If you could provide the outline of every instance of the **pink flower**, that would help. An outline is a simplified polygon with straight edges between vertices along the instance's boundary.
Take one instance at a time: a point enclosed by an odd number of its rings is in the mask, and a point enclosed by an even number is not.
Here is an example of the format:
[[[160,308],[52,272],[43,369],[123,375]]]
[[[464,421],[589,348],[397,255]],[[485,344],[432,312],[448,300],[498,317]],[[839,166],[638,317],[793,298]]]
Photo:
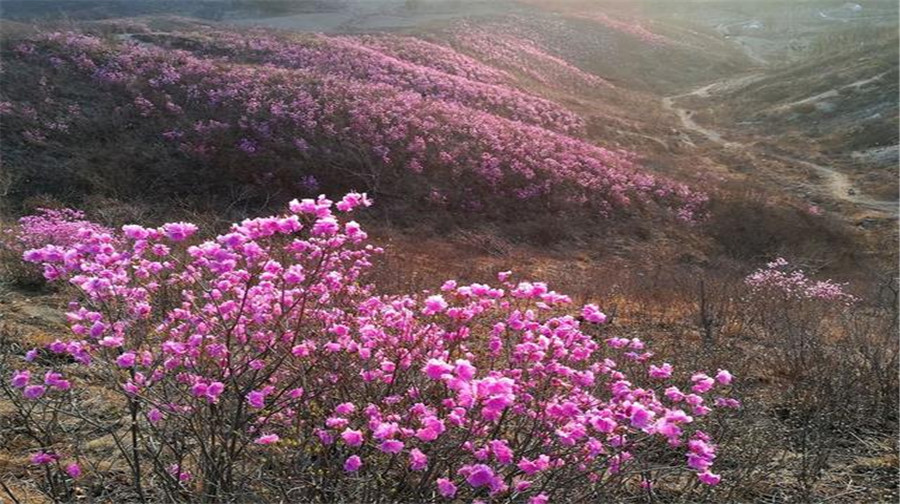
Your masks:
[[[531,475],[537,472],[545,470],[550,466],[550,458],[546,455],[541,455],[533,461],[523,457],[517,464],[518,468],[528,475]]]
[[[382,452],[394,454],[399,453],[405,446],[403,442],[396,440],[384,440],[379,446],[379,448]]]
[[[65,471],[71,478],[76,479],[80,477],[82,473],[80,466],[76,463],[71,463],[66,466]]]
[[[173,477],[177,477],[180,482],[186,482],[190,480],[192,476],[190,472],[184,470],[177,464],[173,464],[168,467],[168,471]]]
[[[14,371],[13,377],[11,381],[11,385],[15,388],[24,388],[29,383],[30,377],[30,372],[27,370],[23,370],[21,371]]]
[[[133,352],[126,352],[116,357],[116,364],[120,367],[125,368],[129,368],[135,366],[136,357]]]
[[[179,222],[175,223],[168,223],[163,225],[163,231],[168,238],[174,242],[178,242],[186,240],[192,236],[198,229],[196,225],[183,222]]]
[[[617,427],[617,423],[613,419],[605,417],[594,417],[590,421],[591,426],[598,431],[604,433],[611,433]]]
[[[149,237],[150,233],[147,229],[137,225],[124,225],[122,228],[123,234],[128,238],[134,240],[143,240]]]
[[[276,434],[266,434],[261,436],[254,440],[255,444],[265,445],[269,445],[278,442],[281,438]]]
[[[719,397],[715,399],[715,406],[725,408],[737,409],[741,407],[741,402],[737,399]]]
[[[661,435],[665,436],[671,440],[676,440],[680,437],[683,432],[681,428],[674,423],[667,419],[660,419],[656,424],[656,432]]]
[[[25,387],[23,393],[24,397],[28,399],[33,400],[40,398],[45,392],[45,387],[40,385],[30,385]]]
[[[353,456],[348,457],[345,462],[343,467],[345,472],[355,472],[363,465],[362,461],[359,456],[355,455],[351,455]]]
[[[440,359],[429,359],[423,369],[423,370],[428,377],[434,380],[440,380],[443,374],[452,372],[454,367]]]
[[[493,469],[486,465],[482,464],[465,466],[460,469],[460,473],[466,477],[466,481],[473,487],[477,488],[482,486],[489,485],[494,481],[495,477]]]
[[[391,422],[377,423],[376,421],[376,427],[372,429],[374,434],[372,434],[375,439],[382,440],[387,439],[397,434],[399,429],[396,423]]]
[[[191,393],[196,397],[205,397],[208,389],[208,385],[202,381],[198,381],[191,386]]]
[[[427,315],[432,315],[440,313],[444,311],[448,306],[448,304],[440,294],[429,296],[425,301],[425,309],[422,311]]]
[[[731,383],[733,379],[733,375],[726,370],[719,369],[715,378],[717,382],[723,385],[727,385]]]
[[[264,392],[257,390],[253,390],[247,394],[246,400],[248,404],[254,408],[260,409],[265,406],[265,396]]]
[[[410,469],[414,471],[419,471],[423,470],[427,467],[428,463],[428,459],[426,455],[418,449],[415,448],[410,451],[409,455],[410,459]]]
[[[665,396],[670,400],[674,402],[679,402],[685,399],[685,394],[680,391],[677,387],[672,386],[667,388],[664,392]]]
[[[549,502],[549,498],[546,494],[542,493],[535,496],[531,497],[528,502],[528,504],[546,504]]]
[[[694,383],[692,389],[695,393],[700,394],[707,392],[713,388],[715,381],[704,373],[696,373],[691,378]]]
[[[124,343],[124,338],[115,336],[107,336],[102,339],[98,342],[102,346],[112,348],[116,348],[121,347]]]
[[[162,418],[162,414],[159,409],[153,408],[148,412],[147,416],[149,421],[153,424],[158,423]]]
[[[67,348],[66,344],[59,340],[54,341],[46,347],[53,353],[57,354],[61,354],[66,352]]]
[[[106,325],[100,321],[95,321],[91,326],[89,331],[89,335],[93,338],[98,338],[102,335],[106,328]]]
[[[586,321],[597,324],[604,324],[607,320],[607,316],[599,310],[598,306],[594,304],[587,304],[582,309],[582,316]]]
[[[477,370],[468,360],[463,359],[459,359],[455,361],[454,372],[459,379],[466,380],[470,380],[474,378],[476,374]]]
[[[367,197],[366,193],[349,193],[344,196],[342,200],[335,205],[338,210],[342,212],[348,212],[360,206],[369,207],[373,202]]]
[[[721,476],[707,471],[705,471],[698,474],[700,481],[707,485],[714,486],[718,484],[721,480]]]
[[[223,383],[217,381],[209,384],[206,391],[206,396],[210,402],[217,402],[219,396],[224,392],[225,386]]]
[[[356,411],[356,406],[352,403],[346,402],[338,405],[335,409],[335,413],[342,416],[351,414]]]
[[[53,388],[64,391],[69,389],[71,385],[69,381],[62,379],[62,375],[56,372],[48,371],[45,375],[44,380],[44,384]]]
[[[289,208],[293,213],[298,214],[302,213],[309,214],[315,214],[317,210],[317,206],[314,200],[310,199],[303,199],[301,202],[294,198],[289,204]]]
[[[456,494],[457,490],[457,486],[450,480],[446,478],[438,478],[436,482],[440,495],[446,498],[453,498]]]
[[[642,429],[649,425],[655,415],[653,412],[647,409],[642,404],[632,404],[631,423],[635,428]]]
[[[417,430],[414,435],[421,440],[428,442],[433,441],[439,437],[446,429],[444,421],[432,416],[422,418],[423,427]]]
[[[687,453],[687,465],[691,468],[699,471],[703,471],[710,467],[712,463],[708,458],[698,454],[694,453]]]
[[[364,436],[360,430],[352,430],[348,428],[342,432],[341,437],[347,445],[356,447],[361,445],[364,440]]]
[[[493,440],[489,442],[490,449],[497,461],[502,464],[508,464],[512,462],[513,458],[513,451],[508,446],[506,440]]]
[[[331,217],[318,219],[313,226],[313,230],[312,232],[314,236],[330,236],[335,234],[341,229],[335,218]]]
[[[331,445],[334,441],[334,437],[331,433],[326,430],[322,429],[315,429],[315,433],[319,438],[323,445]]]
[[[41,451],[33,454],[30,458],[31,464],[36,465],[46,465],[50,464],[59,459],[59,456],[53,453],[43,452],[45,451]]]
[[[665,379],[670,378],[672,374],[673,368],[670,364],[664,363],[662,366],[658,367],[654,365],[649,365],[649,377],[656,379]]]

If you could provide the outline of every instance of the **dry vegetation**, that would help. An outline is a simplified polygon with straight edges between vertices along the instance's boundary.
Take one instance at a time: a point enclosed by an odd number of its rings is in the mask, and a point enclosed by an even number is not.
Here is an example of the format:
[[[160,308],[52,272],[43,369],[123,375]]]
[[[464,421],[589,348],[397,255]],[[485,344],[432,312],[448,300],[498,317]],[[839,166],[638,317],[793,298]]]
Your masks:
[[[691,97],[700,122],[722,128],[757,150],[728,150],[680,129],[679,119],[658,105],[661,98],[757,69],[704,21],[686,23],[676,15],[643,19],[637,10],[600,20],[583,15],[583,2],[554,2],[552,15],[530,9],[517,16],[468,20],[465,29],[482,28],[520,51],[521,60],[483,51],[458,24],[408,30],[401,35],[440,43],[490,70],[505,73],[504,86],[582,118],[585,127],[564,145],[598,145],[640,152],[639,173],[685,182],[711,196],[702,216],[689,225],[675,218],[663,201],[627,206],[604,218],[554,199],[491,201],[492,188],[480,187],[491,213],[463,209],[471,193],[459,191],[459,205],[436,204],[423,195],[434,189],[481,183],[477,177],[453,179],[427,171],[420,179],[369,154],[367,139],[319,135],[329,155],[296,157],[274,147],[262,157],[248,157],[228,138],[215,156],[195,157],[159,138],[170,119],[140,116],[131,88],[108,94],[86,76],[79,79],[15,54],[15,46],[37,33],[30,25],[4,23],[1,102],[33,105],[48,137],[34,142],[21,134],[37,124],[19,109],[0,123],[4,140],[0,187],[4,229],[38,208],[81,207],[89,220],[114,229],[129,223],[195,222],[209,239],[241,219],[274,213],[302,190],[286,183],[313,170],[330,195],[363,188],[375,193],[376,206],[356,217],[384,252],[363,276],[380,296],[435,291],[446,281],[496,283],[496,272],[513,269],[518,278],[540,280],[572,298],[575,306],[596,302],[609,318],[594,338],[639,338],[678,370],[729,369],[736,377],[731,395],[742,402],[741,409],[710,418],[704,427],[719,447],[714,466],[722,482],[710,487],[677,470],[684,460],[655,446],[640,467],[603,488],[554,494],[554,501],[588,502],[600,495],[614,502],[890,502],[898,500],[898,298],[896,217],[811,191],[809,175],[765,155],[769,152],[801,153],[811,159],[838,160],[862,191],[881,200],[894,198],[895,165],[878,168],[847,153],[896,143],[896,31],[884,31],[839,55],[823,51],[833,41],[858,41],[858,30],[838,31],[811,44],[802,63],[763,71],[765,77],[707,100]],[[27,351],[70,336],[64,314],[76,291],[70,286],[43,283],[35,266],[21,262],[22,247],[7,233],[0,238],[0,502],[134,502],[138,501],[269,502],[445,501],[439,495],[414,492],[415,475],[347,479],[340,470],[291,471],[285,460],[316,467],[336,452],[325,449],[298,456],[285,444],[234,466],[246,480],[220,491],[197,482],[171,485],[160,468],[144,465],[140,491],[128,445],[130,400],[102,385],[110,378],[67,357],[41,350],[34,368],[59,370],[77,386],[67,403],[77,415],[65,417],[41,409],[43,424],[28,416],[39,412],[9,381]],[[97,34],[105,45],[121,43],[121,32],[150,31],[142,42],[186,49],[198,57],[222,49],[211,42],[232,29],[188,19],[165,17],[45,26],[39,32],[62,28]],[[775,257],[784,257],[812,278],[833,278],[858,300],[848,303],[751,288],[746,278]],[[85,473],[75,479],[28,460],[40,448],[75,456]],[[836,111],[798,100],[864,79],[874,72],[884,79],[845,92]],[[385,184],[374,187],[345,173],[383,169]],[[481,116],[513,129],[496,117],[521,112],[494,105]],[[575,79],[571,86],[543,80],[541,70]],[[882,114],[875,122],[858,120],[874,101]],[[606,78],[613,86],[588,89],[579,79]],[[642,471],[659,475],[651,492],[641,485]],[[527,502],[521,494],[501,494],[489,502]],[[253,69],[259,62],[247,51],[236,65]],[[183,125],[207,117],[191,108]],[[49,123],[67,123],[67,134],[57,136]],[[77,117],[63,117],[71,105],[79,105]],[[274,179],[259,176],[260,168],[274,170]]]

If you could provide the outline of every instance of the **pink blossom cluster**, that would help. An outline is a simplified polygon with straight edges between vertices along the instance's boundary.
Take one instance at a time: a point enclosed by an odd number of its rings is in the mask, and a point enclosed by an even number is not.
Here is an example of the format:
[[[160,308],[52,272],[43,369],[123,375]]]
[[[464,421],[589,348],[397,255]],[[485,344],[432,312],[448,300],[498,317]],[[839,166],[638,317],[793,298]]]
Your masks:
[[[845,291],[847,285],[834,282],[830,279],[822,280],[813,280],[801,269],[793,269],[787,260],[779,257],[746,277],[744,282],[755,291],[778,292],[793,298],[816,300],[832,301],[849,305],[857,302],[858,298]]]
[[[385,34],[370,34],[354,37],[360,44],[394,58],[415,64],[436,69],[444,73],[466,78],[470,80],[490,84],[507,84],[514,78],[504,71],[489,65],[446,46],[438,43],[414,37]]]
[[[39,466],[60,465],[61,456],[58,453],[48,452],[42,450],[34,453],[29,457],[29,461],[32,465]],[[82,472],[80,465],[76,462],[70,462],[64,466],[63,470],[71,479],[77,479],[81,476]]]
[[[366,43],[375,40],[371,37],[329,36],[319,35],[312,38],[287,39],[260,32],[243,33],[218,31],[208,33],[205,46],[191,49],[204,54],[227,54],[230,60],[272,64],[281,67],[311,71],[336,77],[386,85],[405,91],[411,91],[430,98],[456,103],[503,117],[532,124],[563,133],[578,134],[583,132],[585,124],[583,119],[576,114],[549,100],[525,93],[507,85],[483,82],[394,57]],[[481,73],[484,66],[473,62],[469,73]],[[462,54],[456,61],[467,61]]]
[[[639,467],[644,479],[655,477],[644,461],[674,449],[704,484],[717,485],[720,477],[712,471],[717,446],[701,426],[716,408],[737,408],[738,400],[727,397],[733,378],[729,372],[678,374],[670,363],[653,364],[653,354],[640,339],[604,335],[605,316],[595,304],[581,308],[587,327],[565,311],[572,301],[540,282],[513,282],[509,272],[498,274],[498,285],[445,283],[436,292],[379,296],[360,280],[377,249],[356,222],[344,220],[340,215],[371,204],[365,194],[350,193],[336,203],[324,197],[291,201],[289,214],[244,220],[222,235],[203,241],[192,223],[170,223],[155,229],[130,224],[114,234],[92,230],[67,247],[52,245],[25,252],[25,260],[44,265],[49,279],[67,279],[80,293],[67,312],[72,337],[49,344],[43,351],[70,355],[75,362],[110,373],[113,387],[139,407],[142,428],[177,484],[216,477],[209,464],[219,460],[198,447],[244,447],[219,454],[222,460],[252,460],[264,449],[273,457],[316,452],[311,470],[336,475],[336,467],[352,482],[360,474],[376,474],[384,486],[412,476],[423,493],[447,499],[514,496],[537,503],[549,501],[549,489],[567,480],[586,487],[624,481]],[[42,393],[30,393],[31,372],[19,369],[11,379],[28,399],[39,401],[70,387],[60,374],[45,374]],[[207,424],[212,441],[184,443],[185,432],[200,436]]]
[[[0,248],[15,253],[19,256],[29,249],[47,246],[70,247],[93,235],[112,232],[108,228],[87,220],[82,212],[66,208],[57,209],[43,208],[38,208],[35,214],[23,217],[19,220],[17,225],[0,231]]]
[[[707,197],[685,186],[642,171],[631,152],[605,149],[575,138],[485,112],[442,96],[402,90],[378,77],[372,83],[341,76],[324,57],[336,65],[363,64],[367,58],[347,56],[342,50],[359,45],[351,40],[328,38],[312,45],[293,44],[280,39],[217,33],[205,52],[216,46],[224,54],[248,52],[282,60],[285,66],[312,66],[304,71],[266,65],[248,66],[178,50],[134,44],[106,45],[90,37],[54,35],[43,38],[43,57],[52,55],[64,62],[61,68],[83,73],[121,93],[131,93],[136,115],[160,119],[166,126],[162,136],[190,155],[207,158],[225,154],[258,158],[262,156],[283,156],[316,160],[315,166],[345,166],[348,153],[361,155],[362,168],[345,173],[311,172],[317,181],[352,178],[369,187],[386,184],[402,184],[414,192],[408,196],[467,210],[490,210],[492,205],[505,209],[511,201],[543,200],[556,208],[579,208],[604,216],[636,204],[659,203],[687,222],[700,217]],[[374,73],[393,76],[385,67]],[[295,65],[286,61],[293,58],[303,62]]]

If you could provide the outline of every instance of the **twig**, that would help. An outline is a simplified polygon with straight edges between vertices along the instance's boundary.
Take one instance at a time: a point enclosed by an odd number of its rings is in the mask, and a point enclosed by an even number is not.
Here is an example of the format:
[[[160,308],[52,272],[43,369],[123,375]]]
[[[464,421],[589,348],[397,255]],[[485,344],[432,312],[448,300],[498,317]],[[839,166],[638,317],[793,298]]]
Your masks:
[[[21,503],[15,496],[8,487],[5,483],[4,481],[0,480],[0,485],[3,489],[9,496],[15,504],[21,504]]]

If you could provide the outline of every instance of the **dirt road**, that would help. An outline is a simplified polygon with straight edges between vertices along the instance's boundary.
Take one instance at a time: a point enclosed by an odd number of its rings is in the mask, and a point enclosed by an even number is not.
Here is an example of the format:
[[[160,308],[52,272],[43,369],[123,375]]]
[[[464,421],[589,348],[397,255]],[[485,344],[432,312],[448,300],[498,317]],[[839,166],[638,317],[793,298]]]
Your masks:
[[[823,179],[825,183],[824,187],[828,189],[832,198],[849,202],[865,208],[898,216],[898,202],[894,201],[880,200],[861,194],[854,188],[848,176],[832,168],[807,161],[788,156],[768,153],[767,156],[786,162],[805,167],[813,171]]]
[[[900,213],[897,201],[879,200],[861,193],[854,188],[849,177],[836,169],[786,155],[774,154],[748,143],[728,139],[719,131],[699,124],[693,120],[693,111],[678,105],[678,100],[690,96],[705,98],[717,92],[747,84],[763,76],[765,72],[757,72],[713,82],[686,93],[662,98],[663,107],[675,113],[679,118],[684,129],[694,132],[727,149],[753,150],[754,154],[775,159],[811,170],[821,178],[823,184],[816,188],[813,183],[807,184],[814,189],[818,189],[830,198],[851,203],[864,208],[897,217]],[[882,76],[878,75],[862,83],[867,83]],[[838,90],[833,90],[836,96]]]

